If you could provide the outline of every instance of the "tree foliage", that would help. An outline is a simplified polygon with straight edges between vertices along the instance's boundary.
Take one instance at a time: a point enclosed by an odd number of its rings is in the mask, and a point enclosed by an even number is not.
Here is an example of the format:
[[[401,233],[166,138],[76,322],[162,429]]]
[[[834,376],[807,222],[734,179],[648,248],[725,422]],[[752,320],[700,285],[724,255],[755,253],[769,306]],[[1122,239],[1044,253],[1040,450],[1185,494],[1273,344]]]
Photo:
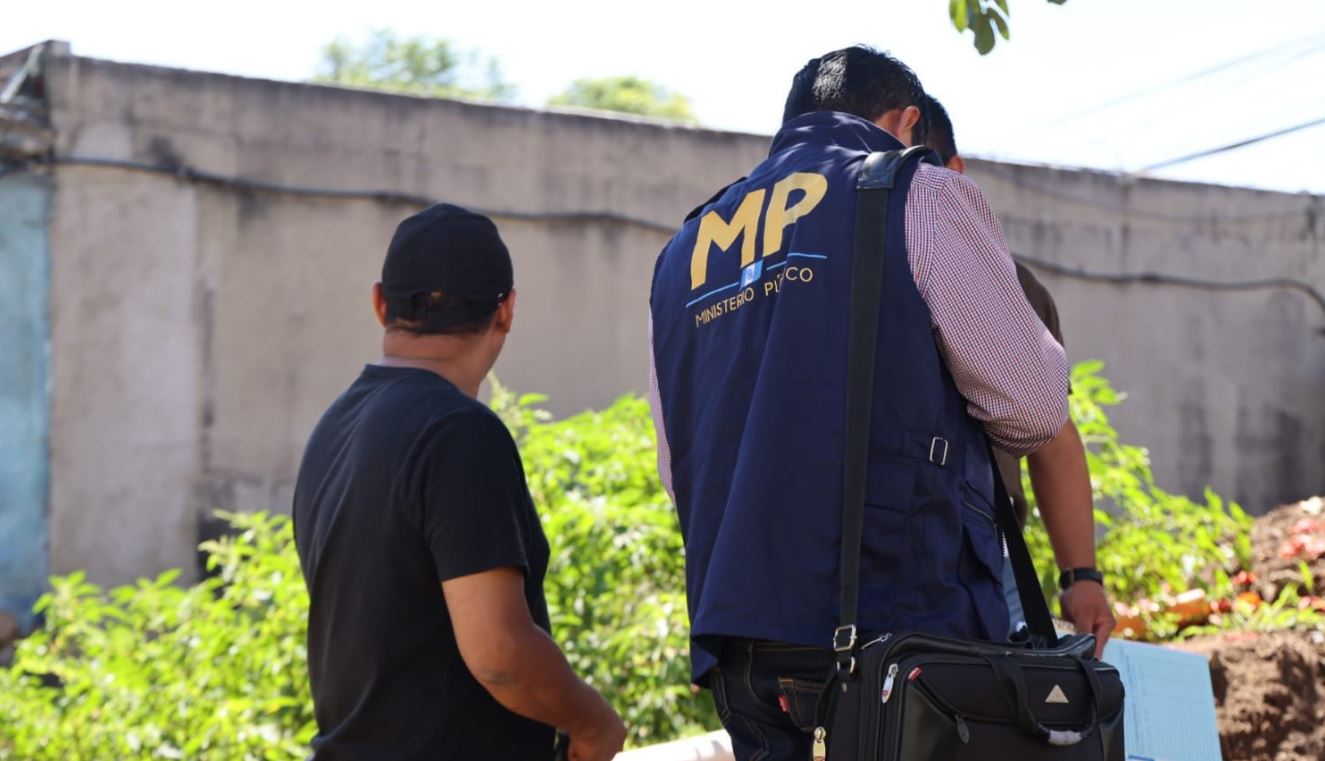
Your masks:
[[[501,101],[511,101],[516,89],[503,78],[497,61],[478,52],[461,50],[450,40],[418,36],[402,37],[390,29],[375,29],[360,43],[341,36],[324,47],[314,81],[435,96]]]
[[[1008,0],[949,0],[949,16],[958,32],[963,33],[969,30],[973,35],[973,45],[982,56],[994,50],[996,42],[996,34],[1006,41],[1010,39],[1010,13]],[[1046,0],[1057,5],[1063,5],[1067,0]]]
[[[638,77],[626,76],[575,80],[565,92],[550,99],[549,106],[570,106],[640,115],[692,124],[698,121],[694,113],[689,99],[660,85]]]

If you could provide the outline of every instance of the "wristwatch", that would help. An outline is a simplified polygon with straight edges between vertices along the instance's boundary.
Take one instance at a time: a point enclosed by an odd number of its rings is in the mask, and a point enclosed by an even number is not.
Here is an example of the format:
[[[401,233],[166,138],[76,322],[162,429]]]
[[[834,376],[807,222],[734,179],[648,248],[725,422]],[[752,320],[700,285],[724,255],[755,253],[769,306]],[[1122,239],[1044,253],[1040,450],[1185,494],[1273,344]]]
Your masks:
[[[1060,574],[1058,581],[1059,586],[1061,590],[1065,591],[1075,583],[1083,580],[1094,581],[1102,586],[1104,582],[1103,574],[1097,569],[1093,567],[1082,567],[1063,570]]]

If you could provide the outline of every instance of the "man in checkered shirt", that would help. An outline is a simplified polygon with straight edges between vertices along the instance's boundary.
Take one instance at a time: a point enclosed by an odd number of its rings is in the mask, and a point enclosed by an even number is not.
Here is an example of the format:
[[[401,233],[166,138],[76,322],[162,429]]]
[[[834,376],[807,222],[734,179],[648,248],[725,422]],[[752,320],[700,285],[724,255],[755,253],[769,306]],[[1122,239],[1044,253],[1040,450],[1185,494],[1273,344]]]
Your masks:
[[[692,679],[711,690],[738,759],[802,759],[810,753],[814,706],[834,659],[830,641],[838,618],[847,321],[857,174],[869,153],[901,149],[922,136],[923,89],[910,69],[886,54],[859,45],[816,58],[797,74],[769,158],[693,212],[658,258],[651,294],[652,384],[661,476],[677,507],[686,541],[687,589],[692,628]],[[1003,640],[1011,624],[1002,592],[1002,547],[993,521],[993,474],[986,441],[1015,454],[1031,453],[1051,440],[1065,426],[1068,377],[1065,355],[1023,296],[997,219],[975,184],[955,171],[925,164],[899,174],[890,207],[860,574],[860,629],[867,633],[907,630]]]

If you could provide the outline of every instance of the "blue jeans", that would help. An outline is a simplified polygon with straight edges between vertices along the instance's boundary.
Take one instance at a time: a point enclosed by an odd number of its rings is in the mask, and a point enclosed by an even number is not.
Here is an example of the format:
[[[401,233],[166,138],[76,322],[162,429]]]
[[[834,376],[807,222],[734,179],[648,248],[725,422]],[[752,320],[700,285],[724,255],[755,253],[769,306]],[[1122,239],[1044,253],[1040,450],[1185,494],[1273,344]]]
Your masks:
[[[709,682],[721,722],[731,738],[736,761],[807,761],[810,757],[819,696],[835,666],[834,653],[828,649],[753,640],[727,639],[719,656],[719,665],[709,672]]]
[[[1010,559],[1005,554],[1002,572],[1005,598],[1009,611],[1011,628],[1009,634],[1014,634],[1025,622],[1025,614]]]

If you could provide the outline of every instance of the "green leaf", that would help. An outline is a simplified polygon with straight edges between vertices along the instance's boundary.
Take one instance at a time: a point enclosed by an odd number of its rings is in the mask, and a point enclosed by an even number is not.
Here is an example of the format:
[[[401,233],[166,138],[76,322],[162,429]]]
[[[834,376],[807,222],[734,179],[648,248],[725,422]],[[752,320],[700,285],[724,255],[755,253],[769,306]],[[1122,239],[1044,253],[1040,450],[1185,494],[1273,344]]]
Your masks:
[[[968,5],[967,0],[950,0],[949,7],[949,13],[951,21],[959,33],[967,30],[969,24],[968,15]]]
[[[988,15],[983,15],[973,22],[972,26],[974,33],[974,46],[981,55],[986,55],[994,49],[995,42],[995,38],[991,23]]]
[[[1000,14],[991,12],[989,15],[997,27],[1000,34],[1004,40],[1008,40],[1010,33],[1008,22]]]

